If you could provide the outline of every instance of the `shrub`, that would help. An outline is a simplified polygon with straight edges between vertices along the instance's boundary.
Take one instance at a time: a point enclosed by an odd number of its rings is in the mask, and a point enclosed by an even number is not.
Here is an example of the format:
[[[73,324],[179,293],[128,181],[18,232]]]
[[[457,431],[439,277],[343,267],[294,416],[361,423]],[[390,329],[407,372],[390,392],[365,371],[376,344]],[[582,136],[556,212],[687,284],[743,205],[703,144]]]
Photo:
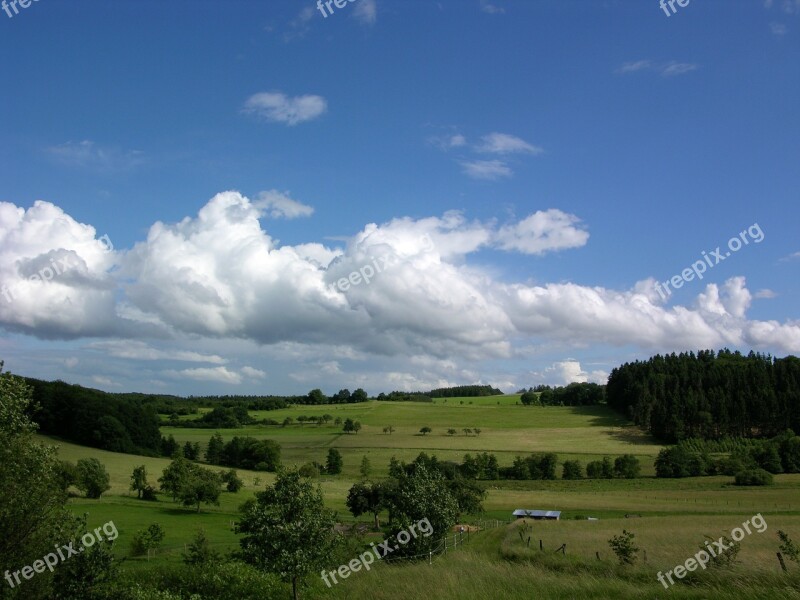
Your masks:
[[[158,501],[156,490],[153,486],[147,485],[142,492],[142,499],[146,501]]]
[[[567,480],[575,480],[583,478],[583,470],[580,461],[576,460],[568,460],[563,463],[562,479]]]
[[[617,457],[614,462],[614,472],[617,477],[631,479],[638,477],[641,469],[639,461],[636,457],[630,454],[625,454],[625,455]]]
[[[733,565],[736,561],[737,556],[741,548],[740,543],[732,540],[727,536],[722,536],[722,543],[727,549],[722,551],[716,550],[715,555],[710,558],[709,566],[714,567],[725,567]],[[717,548],[713,545],[714,539],[706,535],[707,541],[699,547],[711,554],[708,549]]]
[[[791,539],[788,534],[781,530],[778,530],[777,534],[781,542],[779,548],[782,554],[794,562],[800,562],[800,550]]]
[[[212,548],[210,543],[203,529],[199,529],[192,541],[188,545],[187,552],[182,554],[183,562],[192,565],[205,565],[209,563],[215,563],[220,561],[220,554]]]
[[[313,478],[319,477],[320,471],[316,463],[312,462],[311,463],[307,463],[301,466],[299,470],[299,473],[302,477]]]
[[[634,542],[635,535],[631,532],[623,530],[622,534],[614,536],[607,542],[617,557],[621,565],[632,565],[636,562],[639,549]]]
[[[771,473],[762,469],[751,469],[747,470],[741,471],[735,475],[734,483],[738,486],[758,486],[771,485],[773,482],[773,477]]]
[[[131,541],[130,552],[131,556],[141,556],[148,553],[149,550],[157,548],[163,540],[165,533],[162,527],[157,523],[153,523],[145,529],[140,530],[135,533]]]

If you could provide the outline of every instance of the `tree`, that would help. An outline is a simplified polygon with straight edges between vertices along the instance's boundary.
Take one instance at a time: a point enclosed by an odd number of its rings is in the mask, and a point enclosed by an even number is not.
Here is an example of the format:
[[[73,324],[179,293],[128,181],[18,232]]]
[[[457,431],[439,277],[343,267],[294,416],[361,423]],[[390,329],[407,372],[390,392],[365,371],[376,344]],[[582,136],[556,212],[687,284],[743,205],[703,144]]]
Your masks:
[[[353,393],[350,399],[350,401],[354,403],[365,402],[368,400],[368,396],[365,390],[358,388]]]
[[[327,399],[323,392],[319,389],[312,389],[308,394],[306,399],[306,403],[312,405],[318,405],[327,403]]]
[[[158,480],[161,490],[172,495],[173,500],[177,499],[179,494],[191,471],[193,466],[184,456],[180,455],[171,461],[171,462],[164,470],[161,477]]]
[[[78,479],[75,486],[86,493],[87,498],[99,499],[104,492],[110,489],[110,478],[108,472],[99,460],[95,458],[90,458],[86,459],[80,459],[77,463]]]
[[[383,430],[384,433],[388,433],[390,436],[395,430],[395,428],[394,427],[390,425],[391,426],[384,427]]]
[[[221,480],[218,474],[208,469],[196,466],[190,472],[179,491],[179,498],[184,506],[195,506],[199,514],[201,503],[219,505],[219,501]]]
[[[462,430],[466,436],[468,436],[472,433],[472,429],[470,428],[463,428],[463,430]]]
[[[527,406],[532,405],[536,405],[540,404],[539,399],[539,394],[529,391],[522,394],[520,399],[523,405]]]
[[[83,546],[76,556],[70,556],[68,560],[62,561],[54,572],[52,580],[52,594],[46,596],[52,600],[79,600],[104,597],[107,584],[116,580],[116,572],[113,548],[119,533],[112,521],[103,526],[102,531],[105,535],[103,541],[96,541],[89,547]],[[74,548],[81,548],[81,539],[89,529],[87,524],[86,515],[73,520],[72,531],[59,542],[63,545],[65,540],[71,540]],[[26,582],[25,598],[36,598],[29,587],[32,582]],[[112,525],[112,531],[108,531],[107,525]]]
[[[601,468],[602,477],[606,479],[612,479],[614,473],[613,468],[613,464],[610,457],[606,456],[602,459]]]
[[[221,555],[213,549],[206,535],[205,530],[201,528],[197,532],[192,540],[188,545],[186,553],[182,553],[183,562],[189,565],[196,566],[203,566],[220,562]]]
[[[403,475],[399,478],[396,492],[391,496],[390,503],[391,537],[396,540],[399,533],[407,530],[412,525],[426,520],[430,524],[431,536],[420,536],[413,538],[405,545],[399,545],[399,549],[393,552],[397,555],[410,556],[427,553],[440,538],[449,533],[450,529],[456,522],[459,510],[458,505],[441,474],[437,471],[431,471],[423,464],[417,464],[412,473]]]
[[[457,430],[453,428],[449,428],[447,431],[448,435],[452,436],[456,434],[457,432]]]
[[[205,454],[206,461],[210,464],[215,465],[221,464],[224,447],[224,442],[222,437],[219,432],[216,432],[210,439],[207,446]]]
[[[137,531],[132,537],[130,549],[131,556],[141,556],[149,553],[149,550],[158,548],[165,537],[165,532],[159,523],[153,523],[145,529]]]
[[[563,463],[562,479],[567,480],[575,480],[583,478],[583,470],[580,461],[576,460],[568,460]]]
[[[478,436],[479,436],[481,432],[481,429],[477,428],[473,428],[473,430],[477,437]]]
[[[457,504],[459,515],[468,514],[475,514],[483,512],[482,502],[485,498],[487,493],[485,489],[475,481],[471,481],[458,476],[453,479],[446,482],[447,487],[455,500]]]
[[[371,465],[368,458],[365,454],[362,458],[361,464],[359,468],[360,476],[365,480],[369,479],[371,471]]]
[[[420,433],[424,436],[428,433],[431,433],[432,431],[431,427],[425,426],[420,429]]]
[[[76,465],[68,461],[59,460],[55,468],[57,481],[60,489],[67,493],[68,488],[76,483],[78,474]]]
[[[342,420],[341,417],[336,417],[334,421],[334,425],[336,426],[340,426],[342,424]]]
[[[617,457],[614,462],[614,472],[617,477],[632,479],[638,477],[641,469],[639,461],[636,457],[630,454],[625,454],[625,455]]]
[[[130,491],[137,491],[137,497],[141,500],[142,493],[149,485],[147,481],[146,465],[142,465],[138,467],[135,467],[131,476]]]
[[[377,531],[380,527],[379,513],[387,507],[388,499],[391,493],[391,484],[384,482],[377,482],[371,484],[367,482],[357,482],[350,488],[346,501],[346,505],[356,519],[363,514],[371,514],[374,519],[374,526]]]
[[[265,491],[258,492],[254,500],[248,500],[242,508],[243,517],[236,525],[236,532],[246,535],[240,542],[244,560],[265,571],[277,574],[285,581],[292,583],[293,599],[298,600],[298,585],[302,578],[323,568],[339,543],[339,536],[334,532],[335,516],[331,510],[325,508],[320,487],[301,477],[296,470],[286,470],[282,468],[278,473],[274,486],[268,486]]]
[[[174,435],[170,434],[168,438],[162,436],[161,440],[160,449],[162,456],[173,457],[180,447],[176,440],[175,441]]]
[[[343,430],[346,434],[351,432],[356,433],[361,429],[361,425],[359,421],[355,421],[351,418],[347,418],[344,422]]]
[[[341,474],[343,465],[343,461],[341,453],[336,448],[330,448],[328,452],[326,463],[326,472],[334,475]]]
[[[395,478],[400,478],[404,471],[403,466],[399,460],[393,455],[390,459],[388,471],[390,477]]]
[[[200,450],[199,443],[190,443],[188,440],[183,447],[183,453],[186,459],[193,461],[199,459]]]
[[[236,469],[231,469],[221,474],[220,479],[226,485],[227,492],[236,493],[243,487],[244,483],[238,476]]]
[[[283,426],[284,428],[292,424],[293,424],[294,420],[292,417],[288,417],[288,416],[283,420],[282,424],[282,428]]]
[[[66,497],[56,447],[35,442],[33,435],[38,426],[28,417],[36,408],[32,398],[32,390],[23,379],[3,371],[3,364],[0,360],[0,491],[0,564],[4,569],[16,565],[31,564],[52,551],[55,545],[71,538],[75,519],[65,507]],[[37,577],[25,582],[22,598],[50,598],[50,582],[47,577]]]

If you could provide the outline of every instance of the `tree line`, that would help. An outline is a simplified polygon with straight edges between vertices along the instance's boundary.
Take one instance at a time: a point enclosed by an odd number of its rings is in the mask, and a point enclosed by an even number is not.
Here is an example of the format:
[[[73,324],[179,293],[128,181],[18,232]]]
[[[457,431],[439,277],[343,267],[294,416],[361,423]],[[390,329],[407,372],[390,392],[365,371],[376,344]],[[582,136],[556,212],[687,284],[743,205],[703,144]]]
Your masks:
[[[153,407],[145,405],[139,398],[124,399],[112,394],[59,381],[50,382],[25,378],[25,383],[32,389],[33,405],[30,410],[31,416],[38,424],[43,433],[58,436],[78,444],[112,451],[157,456],[160,450],[161,438],[159,430],[159,419]]]
[[[746,438],[766,438],[775,436],[788,429],[800,432],[800,359],[792,356],[777,360],[768,355],[751,352],[746,356],[726,349],[715,354],[712,350],[655,356],[647,360],[624,364],[611,372],[606,388],[607,404],[626,416],[660,440],[673,443],[689,438],[718,439],[727,436]]]
[[[546,406],[583,406],[604,404],[606,402],[605,395],[605,386],[594,383],[575,383],[564,386],[551,387],[546,385],[540,385],[522,392],[520,399],[523,405]]]

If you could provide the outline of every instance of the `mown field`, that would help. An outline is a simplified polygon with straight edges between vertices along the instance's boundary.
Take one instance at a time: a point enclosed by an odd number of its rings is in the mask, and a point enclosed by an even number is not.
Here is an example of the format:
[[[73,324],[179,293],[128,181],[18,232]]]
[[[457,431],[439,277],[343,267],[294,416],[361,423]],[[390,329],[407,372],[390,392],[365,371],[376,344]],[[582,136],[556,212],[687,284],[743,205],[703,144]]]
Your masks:
[[[373,402],[361,405],[297,407],[253,415],[275,419],[325,414],[359,420],[363,427],[358,434],[342,434],[340,425],[259,426],[220,432],[225,440],[235,435],[274,439],[281,444],[284,464],[300,465],[313,459],[323,463],[329,446],[340,449],[344,459],[344,474],[319,478],[326,504],[338,512],[340,521],[354,521],[344,505],[347,491],[357,479],[361,456],[369,456],[375,477],[385,477],[390,456],[410,461],[421,451],[459,462],[466,452],[488,451],[497,455],[501,465],[510,464],[514,456],[542,451],[557,452],[560,461],[575,457],[583,462],[631,452],[642,460],[644,478],[632,480],[530,481],[489,481],[484,517],[510,521],[514,508],[563,510],[562,521],[533,524],[534,552],[517,543],[520,537],[507,526],[481,532],[458,552],[437,558],[432,565],[381,566],[369,573],[360,573],[328,591],[318,580],[312,582],[311,597],[352,598],[389,598],[384,588],[411,598],[497,598],[499,593],[510,598],[536,597],[579,598],[631,597],[734,598],[731,586],[741,588],[737,598],[800,597],[795,588],[778,591],[783,581],[775,555],[779,527],[800,538],[800,475],[778,475],[773,486],[761,488],[736,488],[727,476],[666,480],[653,478],[653,460],[662,447],[603,407],[524,407],[515,396],[437,400],[434,404]],[[275,475],[238,470],[246,486],[237,494],[223,493],[219,506],[203,506],[199,514],[162,496],[155,504],[138,500],[127,489],[133,468],[144,463],[153,484],[169,460],[105,452],[41,437],[58,444],[60,457],[69,461],[96,456],[110,471],[112,488],[101,500],[73,499],[70,506],[78,513],[87,513],[91,527],[113,519],[120,533],[117,551],[123,556],[133,532],[158,521],[168,533],[158,557],[125,561],[125,568],[143,572],[162,561],[180,561],[180,553],[198,528],[203,528],[220,551],[237,548],[238,538],[232,529],[240,504],[273,480]],[[655,580],[655,572],[672,568],[696,552],[704,534],[717,538],[759,512],[770,526],[765,533],[749,535],[744,541],[735,577],[720,578],[707,572],[704,586],[720,586],[709,596],[709,588],[682,583],[667,592]],[[606,540],[625,529],[634,531],[649,560],[619,578]],[[183,441],[199,442],[203,448],[215,430],[163,427],[162,433]],[[553,555],[553,550],[566,542],[567,556]],[[464,435],[462,428],[481,428],[480,435]],[[418,429],[429,425],[434,431],[423,437]],[[389,424],[396,429],[390,436],[382,431]],[[759,587],[747,583],[766,576]],[[459,431],[454,437],[445,432],[451,427]],[[538,552],[539,538],[548,552]]]

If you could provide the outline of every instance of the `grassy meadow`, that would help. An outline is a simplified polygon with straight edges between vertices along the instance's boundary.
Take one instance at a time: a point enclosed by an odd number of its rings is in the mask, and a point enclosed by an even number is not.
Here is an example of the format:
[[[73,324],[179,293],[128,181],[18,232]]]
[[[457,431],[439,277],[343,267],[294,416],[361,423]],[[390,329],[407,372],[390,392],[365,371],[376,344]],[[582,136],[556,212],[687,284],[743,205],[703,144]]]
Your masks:
[[[792,598],[800,596],[795,564],[787,577],[781,574],[775,555],[778,529],[784,529],[800,541],[800,475],[778,475],[772,487],[736,488],[729,477],[709,477],[668,480],[654,478],[653,462],[661,446],[605,407],[525,407],[516,396],[438,399],[435,403],[385,402],[338,406],[296,406],[283,410],[253,413],[256,418],[282,419],[324,414],[361,421],[359,434],[343,434],[339,425],[256,426],[219,432],[226,441],[235,435],[274,439],[282,445],[282,463],[297,466],[313,460],[324,462],[328,447],[340,449],[344,460],[344,474],[319,478],[326,505],[338,512],[340,522],[354,521],[344,504],[348,490],[357,479],[362,455],[370,459],[374,477],[385,477],[390,456],[409,461],[422,451],[460,462],[465,453],[493,452],[504,467],[517,455],[546,451],[583,462],[630,452],[642,461],[643,478],[631,480],[528,481],[489,481],[484,515],[465,519],[466,523],[488,518],[509,521],[514,508],[563,510],[560,522],[532,522],[530,549],[521,544],[516,523],[474,533],[468,544],[428,564],[378,565],[369,573],[359,573],[329,590],[312,576],[308,597],[353,598],[387,598],[401,594],[409,598],[529,598],[535,589],[537,597],[558,598]],[[112,488],[99,501],[74,497],[69,505],[77,513],[86,513],[92,528],[112,519],[120,532],[117,551],[124,556],[132,533],[156,521],[167,530],[163,546],[156,557],[125,560],[124,569],[145,573],[155,564],[180,561],[184,546],[201,527],[220,551],[236,549],[239,537],[231,530],[241,503],[275,479],[273,474],[238,470],[246,486],[236,494],[223,492],[219,506],[202,506],[199,514],[161,495],[158,502],[139,501],[128,489],[132,468],[144,464],[153,485],[170,460],[106,452],[40,436],[45,442],[58,444],[62,460],[97,457],[110,472]],[[739,566],[725,577],[709,572],[686,579],[666,591],[655,579],[655,572],[669,570],[695,553],[705,534],[718,537],[760,512],[769,524],[766,533],[748,535],[742,542]],[[647,563],[620,571],[606,541],[624,528],[634,532],[639,546],[647,551]],[[180,442],[199,442],[203,450],[214,429],[162,427],[162,435],[172,434]],[[464,427],[481,429],[480,435],[462,433]],[[566,557],[552,552],[566,543]],[[418,429],[429,425],[434,432],[423,436]],[[390,435],[382,432],[390,424],[396,430]],[[538,551],[541,538],[546,552]],[[448,436],[449,427],[459,432]]]

